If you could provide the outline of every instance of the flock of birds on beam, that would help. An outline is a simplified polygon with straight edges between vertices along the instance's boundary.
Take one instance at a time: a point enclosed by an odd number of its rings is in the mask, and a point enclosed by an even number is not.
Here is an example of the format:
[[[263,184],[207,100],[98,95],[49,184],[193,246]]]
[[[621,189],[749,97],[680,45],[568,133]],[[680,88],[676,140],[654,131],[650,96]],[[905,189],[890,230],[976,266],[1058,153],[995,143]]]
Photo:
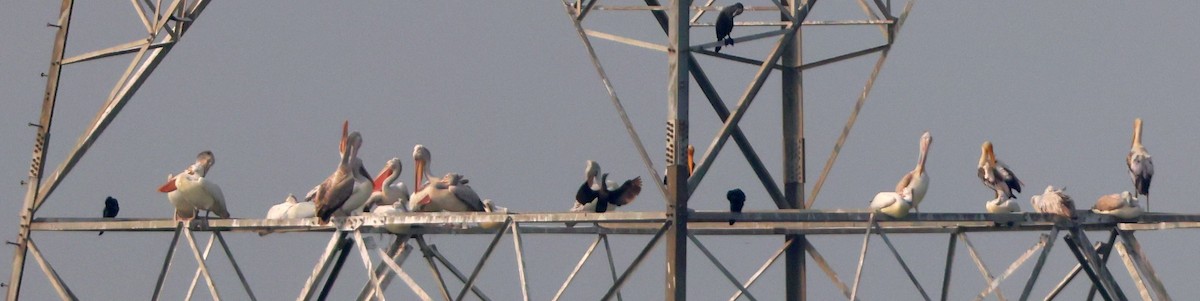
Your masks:
[[[431,153],[424,145],[415,145],[413,155],[415,166],[415,190],[411,194],[406,183],[397,181],[402,171],[401,158],[391,158],[373,180],[358,157],[363,137],[357,132],[350,132],[346,121],[343,125],[337,167],[327,178],[308,192],[302,202],[290,193],[284,202],[271,207],[266,215],[268,219],[318,218],[322,223],[328,223],[335,217],[367,214],[385,216],[417,212],[491,212],[508,213],[508,209],[497,205],[489,199],[481,199],[463,175],[451,172],[438,179],[430,173]],[[229,219],[224,196],[219,186],[206,176],[216,162],[212,151],[201,151],[194,162],[178,174],[170,174],[158,190],[167,194],[167,198],[174,208],[175,221],[191,221],[203,210],[207,219],[210,214]],[[1123,219],[1136,218],[1149,209],[1149,191],[1154,172],[1151,156],[1141,142],[1143,123],[1140,118],[1134,120],[1132,144],[1126,163],[1135,190],[1101,196],[1092,208],[1094,213],[1114,216]],[[598,162],[587,160],[585,170],[585,179],[578,189],[571,212],[603,213],[631,203],[641,192],[643,183],[640,177],[627,180],[619,185],[602,172]],[[924,132],[919,141],[919,154],[916,167],[901,178],[894,190],[878,193],[870,203],[869,211],[903,219],[912,209],[917,211],[929,188],[930,180],[925,170],[925,163],[933,138],[929,132]],[[986,140],[982,145],[976,174],[985,186],[993,192],[994,198],[986,202],[984,207],[988,213],[1010,213],[1022,211],[1015,199],[1025,186],[1010,167],[996,158],[993,144]],[[1035,212],[1052,214],[1067,220],[1075,220],[1075,203],[1065,190],[1051,185],[1046,187],[1041,195],[1032,196],[1030,202]],[[739,188],[726,192],[731,212],[741,212],[745,202],[745,194]],[[110,196],[105,200],[104,218],[114,218],[119,210],[118,201]],[[694,169],[694,149],[689,145],[687,152],[688,172]],[[394,226],[388,230],[398,233],[406,230],[405,226]],[[1145,211],[1139,203],[1139,195],[1147,202]]]
[[[1139,118],[1134,120],[1134,128],[1131,149],[1126,159],[1126,163],[1134,186],[1134,192],[1127,191],[1117,194],[1111,194],[1100,197],[1092,208],[1093,213],[1109,215],[1124,219],[1136,218],[1149,208],[1149,189],[1154,172],[1151,156],[1141,142],[1143,120]],[[929,188],[929,179],[924,166],[932,139],[930,133],[926,132],[921,136],[918,163],[914,170],[904,175],[893,191],[881,192],[876,195],[869,205],[869,210],[897,218],[903,218],[914,208],[919,214],[919,205]],[[985,203],[985,210],[990,213],[1005,213],[1020,212],[1020,207],[1016,201],[1016,193],[1020,193],[1025,185],[1016,175],[1010,167],[997,159],[991,141],[986,141],[982,144],[977,174],[984,186],[993,191],[995,198]],[[1075,204],[1071,197],[1064,193],[1065,188],[1057,188],[1051,185],[1046,187],[1042,194],[1033,196],[1030,201],[1034,212],[1052,214],[1067,220],[1075,220]],[[1146,204],[1145,211],[1139,204],[1138,196],[1144,197]]]

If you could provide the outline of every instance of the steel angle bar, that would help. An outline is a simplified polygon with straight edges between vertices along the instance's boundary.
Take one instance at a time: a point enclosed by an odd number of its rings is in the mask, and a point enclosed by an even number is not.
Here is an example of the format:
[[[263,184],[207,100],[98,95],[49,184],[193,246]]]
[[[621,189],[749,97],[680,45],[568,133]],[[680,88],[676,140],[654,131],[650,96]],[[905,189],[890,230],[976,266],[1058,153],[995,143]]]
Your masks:
[[[372,267],[370,254],[367,250],[365,242],[362,238],[361,231],[354,231],[353,238],[358,250],[362,262],[368,275],[368,282],[374,285],[373,293],[374,291],[374,297],[380,300],[386,300],[383,295],[383,288],[378,277],[377,276]]]
[[[994,290],[999,297],[999,292],[998,288],[999,284],[1013,273],[1027,260],[1042,247],[1044,247],[1047,242],[1046,240],[1039,240],[1039,242],[1025,252],[1007,268],[1004,272],[994,279],[989,281],[988,286],[977,296],[976,300],[982,300]]]
[[[209,291],[214,300],[220,300],[220,296],[218,290],[205,261],[201,254],[190,228],[184,228],[183,233],[186,238],[187,242],[191,249],[195,259],[197,260],[198,267],[208,282]]]
[[[119,55],[126,54],[138,51],[143,46],[146,44],[152,44],[150,47],[151,49],[163,47],[167,45],[174,44],[174,41],[155,43],[151,43],[146,39],[140,39],[104,49],[96,50],[78,55],[62,60],[61,64],[66,65]]]
[[[1098,291],[1103,298],[1108,301],[1114,300],[1108,286],[1104,284],[1100,276],[1095,269],[1094,265],[1091,264],[1085,254],[1080,251],[1074,238],[1069,235],[1064,237],[1064,240],[1070,250],[1078,262],[1082,265],[1082,269],[1089,278],[1094,286],[1098,288]]]
[[[1152,297],[1145,281],[1135,264],[1130,257],[1123,243],[1116,246],[1116,248],[1123,261],[1130,276],[1137,288],[1139,293],[1143,300],[1154,300]],[[1086,299],[1091,301],[1091,298]]]
[[[135,12],[144,26],[148,34],[153,32],[152,26],[147,16],[145,11],[141,5],[137,1],[139,0],[130,0],[135,10]]]
[[[764,272],[789,248],[794,241],[792,240],[787,240],[774,254],[766,260],[762,266],[751,275],[751,277],[744,282],[746,288],[751,287]],[[741,291],[738,290],[734,292],[733,296],[729,298],[729,301],[734,301],[741,297]]]
[[[939,300],[944,301],[948,300],[948,297],[951,280],[953,261],[955,255],[957,240],[957,232],[949,235],[949,239],[947,255],[944,273],[943,276],[941,296]]]
[[[1115,241],[1118,234],[1115,229],[1109,231],[1110,233],[1109,238],[1106,245],[1104,245],[1099,243],[1092,249],[1096,249],[1100,259],[1103,266],[1104,264],[1107,270],[1107,264],[1111,250],[1112,245]],[[1096,293],[1096,287],[1092,286],[1089,290],[1087,300],[1093,300]],[[1106,251],[1098,251],[1103,249],[1101,248],[1106,248]]]
[[[664,223],[656,235],[652,238],[621,275],[600,300],[611,300],[617,293],[623,285],[646,257],[647,257],[657,244],[660,238],[665,234],[672,223],[669,221]]]
[[[202,271],[198,266],[194,274],[185,297],[185,301],[191,300],[194,293],[195,288],[198,283]],[[209,255],[213,245],[215,243],[216,239],[215,235],[212,235],[207,243],[202,255],[202,259],[206,260]],[[207,277],[205,281],[208,281]]]
[[[805,245],[805,249],[831,281],[843,294],[846,298],[850,298],[851,293],[849,288],[845,283],[841,281],[837,274],[819,252],[815,248],[809,240]]]
[[[376,249],[383,258],[382,262],[396,274],[399,278],[407,284],[410,288],[421,300],[428,301],[433,300],[422,287],[413,280],[409,274],[403,271],[398,262],[391,260],[395,257],[399,257],[401,261],[404,260],[411,251],[412,247],[407,245],[403,245],[403,248],[397,256],[392,256],[380,249]],[[386,282],[384,282],[384,287],[380,289],[386,289]]]
[[[324,301],[332,291],[337,279],[340,275],[341,270],[349,256],[353,242],[348,236],[339,243],[340,247],[337,257],[317,297],[318,301]]]
[[[708,0],[704,5],[699,8],[695,8],[695,13],[689,21],[689,23],[695,23],[712,7],[716,0]],[[657,4],[647,4],[653,6],[657,6]]]
[[[249,297],[251,301],[256,301],[257,299],[252,290],[245,276],[233,255],[228,244],[219,231],[213,231],[213,234],[217,239],[230,262],[233,268]]]
[[[782,192],[740,128],[735,125],[732,130],[732,137],[742,152],[750,166],[778,208],[785,208],[792,209],[790,205],[786,203]],[[696,59],[693,55],[688,55],[688,61],[690,74],[706,97],[719,118],[723,121],[728,119],[730,112]],[[661,11],[652,11],[653,15],[659,24],[664,33],[668,33],[668,17]],[[644,0],[648,5],[655,6],[659,4],[657,0]]]
[[[597,237],[587,249],[584,254],[569,274],[564,282],[560,287],[551,300],[555,301],[559,300],[562,295],[577,275],[578,273],[599,244],[602,237],[602,233],[601,235],[597,235]]]
[[[750,300],[757,300],[740,281],[735,278],[728,270],[695,236],[689,234],[688,237],[694,244],[718,269],[732,284]]]
[[[615,267],[614,258],[610,244],[608,236],[605,234],[600,234],[603,240],[604,244],[605,250],[608,266],[610,271],[611,279],[614,285],[617,283],[618,279],[617,271]],[[621,291],[618,289],[616,294],[618,301],[623,301],[623,297]]]
[[[78,299],[61,278],[50,264],[43,256],[32,240],[26,240],[30,252],[45,274],[58,295],[63,300],[78,300]]]
[[[183,223],[177,223],[176,229],[164,260],[163,265],[158,276],[151,300],[159,300],[160,295],[163,284],[172,262],[174,253],[181,233],[183,228]]]
[[[985,281],[985,283],[991,284],[994,280],[994,278],[969,239],[966,234],[962,232],[958,232],[957,236],[963,241],[967,248],[969,254]],[[996,290],[996,295],[998,300],[1003,301],[1007,300],[1000,290]],[[990,292],[990,289],[985,288],[984,292]]]
[[[833,57],[804,64],[798,67],[801,70],[807,70],[854,58],[877,52],[880,52],[884,50],[890,49],[891,45],[889,44],[881,45]]]
[[[473,288],[479,274],[484,266],[487,262],[499,241],[512,224],[512,220],[508,219],[501,227],[499,227],[497,232],[474,268],[471,274],[465,282],[464,286],[457,295],[457,296],[454,300],[458,301],[463,300],[469,290]]]
[[[437,281],[439,287],[439,291],[443,297],[443,300],[450,300],[449,293],[444,278],[441,273],[434,260],[434,258],[441,259],[434,249],[426,243],[422,235],[417,235],[415,237],[431,271]]]
[[[1115,280],[1113,276],[1109,271],[1106,265],[1106,261],[1100,258],[1095,249],[1091,248],[1092,245],[1085,233],[1077,227],[1073,227],[1071,236],[1076,240],[1075,244],[1077,249],[1084,255],[1093,266],[1097,275],[1101,281],[1101,285],[1105,285],[1111,297],[1121,300],[1127,300],[1126,296]]]
[[[523,243],[520,234],[519,223],[513,222],[510,227],[512,232],[514,247],[518,269],[519,277],[521,285],[523,300],[528,301],[530,300],[529,286],[527,281],[526,272],[526,266],[523,251]]]
[[[390,261],[399,261],[401,265],[409,254],[410,248],[404,247],[410,236],[395,235],[396,238],[393,241],[386,249],[377,249],[383,253],[379,263],[374,270],[375,277],[379,278],[381,283],[381,290],[386,290],[390,283],[393,274],[388,272],[389,265],[386,263]],[[360,291],[357,300],[367,300],[370,296],[374,294],[374,289],[369,280]]]
[[[584,31],[588,36],[598,38],[641,48],[667,53],[667,47],[662,45],[616,35],[594,30],[584,29]]]
[[[764,65],[763,61],[748,58],[734,55],[720,53],[705,49],[695,50],[693,52],[710,56],[724,59],[736,62],[744,63],[749,65],[760,66]],[[770,68],[777,70],[785,70],[789,67],[778,64],[770,64]]]
[[[1060,292],[1082,271],[1082,266],[1077,262],[1072,269],[1051,291],[1043,300],[1054,300]],[[1111,244],[1107,245],[1097,244],[1094,248],[1098,249],[1102,256],[1108,256],[1107,254],[1113,249]]]
[[[319,258],[312,272],[302,288],[300,295],[296,300],[308,300],[312,298],[316,287],[324,276],[329,266],[328,263],[335,255],[347,234],[341,231],[338,231],[332,234],[325,250]]]
[[[466,276],[443,255],[437,249],[436,245],[431,245],[430,249],[437,260],[443,264],[459,281],[465,284],[468,281]],[[479,298],[486,301],[491,301],[478,287],[470,287],[471,291]],[[451,298],[447,297],[448,301]]]
[[[1142,248],[1136,237],[1134,236],[1132,231],[1118,230],[1118,233],[1134,261],[1138,268],[1140,268],[1141,273],[1149,283],[1150,287],[1161,300],[1172,300],[1165,288]]]
[[[867,253],[872,226],[875,222],[876,217],[876,213],[871,213],[867,224],[860,253],[850,297],[849,300],[857,300],[857,293],[860,282],[865,260],[865,257]]]
[[[865,103],[874,84],[875,80],[880,72],[882,67],[888,56],[891,47],[883,49],[857,101],[854,109],[848,119],[822,171],[818,180],[814,186],[810,197],[807,199],[805,208],[811,208],[815,201],[828,175],[837,159],[841,149],[845,146],[846,139],[854,125],[858,115]],[[910,0],[902,13],[898,22],[903,22],[911,8],[914,0]],[[899,24],[895,31],[899,31]]]
[[[794,28],[798,28],[800,26],[792,26],[788,23],[788,28],[781,29],[742,36],[730,39],[740,42],[746,42],[778,36],[789,36],[794,30]],[[724,46],[724,41],[716,41],[692,46],[690,46],[690,50],[693,51],[704,50],[714,48],[717,46]],[[766,61],[774,62],[774,60],[768,60]]]
[[[571,19],[577,33],[582,40],[592,62],[601,79],[602,83],[605,87],[615,108],[625,127],[627,132],[638,151],[644,164],[652,178],[660,180],[661,176],[657,171],[652,162],[637,132],[629,118],[619,98],[616,93],[615,88],[609,79],[598,57],[579,20],[572,18]],[[656,180],[652,182],[657,186],[662,194],[664,201],[670,197],[666,187],[660,182]],[[563,3],[569,17],[571,10],[570,5],[564,0]]]
[[[1042,236],[1047,242],[1040,255],[1023,290],[1021,297],[1017,300],[1028,300],[1034,285],[1043,267],[1053,245],[1057,237],[1059,230],[1057,227],[1051,229],[1049,236],[1044,234]]]
[[[877,232],[903,269],[916,288],[925,300],[932,300],[925,291],[902,257],[886,235],[885,231],[881,228],[877,222],[872,221],[872,225],[876,228]]]
[[[688,179],[688,195],[691,195],[702,181],[707,171],[711,166],[730,136],[733,127],[737,125],[745,114],[772,70],[770,66],[781,57],[786,47],[794,37],[799,28],[799,23],[794,23],[787,28],[782,30],[784,35],[777,41],[765,60],[765,64],[759,67],[750,84],[740,97],[738,104],[732,113],[725,121],[714,139],[707,148],[707,152],[698,164],[696,170]],[[810,0],[801,10],[797,19],[803,21],[807,16],[817,0]]]
[[[577,17],[574,19],[581,22],[585,16],[590,12],[598,0],[590,0],[579,12]]]

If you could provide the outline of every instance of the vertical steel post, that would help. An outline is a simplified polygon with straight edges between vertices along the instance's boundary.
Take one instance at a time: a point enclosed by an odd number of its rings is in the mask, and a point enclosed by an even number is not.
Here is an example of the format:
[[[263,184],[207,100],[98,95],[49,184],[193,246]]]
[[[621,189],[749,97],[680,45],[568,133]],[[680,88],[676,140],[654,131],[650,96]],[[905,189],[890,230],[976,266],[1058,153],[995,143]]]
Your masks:
[[[794,38],[787,44],[782,56],[782,64],[784,68],[781,73],[782,83],[782,126],[784,182],[784,200],[791,208],[780,208],[785,209],[797,208],[804,209],[804,162],[803,97],[802,71],[798,67],[803,64],[802,55],[802,29],[798,29]],[[785,241],[795,241],[786,249],[785,262],[785,300],[794,301],[806,301],[806,268],[805,245],[807,241],[803,235],[785,235]],[[781,20],[786,21],[791,20],[790,16],[798,16],[802,0],[787,0],[788,12],[781,12]]]
[[[73,9],[73,0],[62,0],[59,18],[57,22],[58,29],[55,37],[49,70],[46,74],[47,80],[34,148],[32,155],[32,161],[26,186],[27,191],[21,209],[17,240],[13,253],[12,270],[8,284],[7,300],[14,301],[18,299],[21,288],[26,256],[28,249],[27,243],[30,233],[30,226],[34,213],[35,201],[41,188],[42,174],[49,145],[49,138],[60,78],[61,65],[67,40],[71,16]]]
[[[667,211],[670,215],[670,227],[666,242],[666,287],[664,301],[686,301],[688,211],[689,188],[688,183],[689,171],[683,160],[688,142],[688,107],[690,62],[689,15],[691,0],[674,0],[669,8],[668,41],[668,133],[667,137],[668,195]]]

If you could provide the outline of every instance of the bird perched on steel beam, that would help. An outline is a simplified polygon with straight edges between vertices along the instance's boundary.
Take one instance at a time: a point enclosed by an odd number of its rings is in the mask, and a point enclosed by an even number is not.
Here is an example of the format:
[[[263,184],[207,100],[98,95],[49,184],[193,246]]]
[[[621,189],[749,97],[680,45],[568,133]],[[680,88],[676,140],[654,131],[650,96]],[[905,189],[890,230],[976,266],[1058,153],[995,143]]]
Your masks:
[[[1091,211],[1097,214],[1111,215],[1123,219],[1131,219],[1136,218],[1142,214],[1143,210],[1138,204],[1137,199],[1133,198],[1132,193],[1128,191],[1125,191],[1120,194],[1112,194],[1101,196],[1092,208]]]
[[[739,189],[733,189],[728,191],[726,197],[730,204],[730,211],[734,213],[741,213],[744,206],[746,197],[743,191]],[[733,225],[735,223],[735,219],[731,218],[729,221],[729,225]]]
[[[1064,193],[1065,188],[1056,188],[1053,186],[1048,186],[1042,195],[1036,195],[1031,198],[1031,204],[1035,211],[1039,213],[1048,213],[1070,220],[1074,220],[1075,216],[1075,206],[1072,198]]]
[[[977,168],[977,174],[985,186],[993,190],[996,198],[1012,199],[1016,198],[1014,192],[1019,193],[1024,184],[1018,179],[1010,168],[1002,162],[996,159],[994,152],[992,143],[986,140],[981,147],[981,156]]]
[[[734,45],[734,41],[730,36],[734,26],[734,18],[742,13],[744,9],[744,5],[739,2],[731,6],[727,6],[720,11],[715,26],[717,40],[724,45]],[[715,52],[719,52],[722,47],[720,46],[715,47]]]
[[[924,197],[927,193],[930,181],[928,175],[925,171],[925,162],[933,139],[930,133],[926,130],[921,137],[919,144],[919,155],[916,167],[911,171],[903,176],[896,186],[895,192],[902,193],[905,188],[912,188],[912,201],[915,211],[919,213],[919,206]]]
[[[108,196],[105,201],[105,206],[101,213],[104,218],[115,218],[120,210],[118,200],[110,196]],[[102,235],[105,231],[100,231],[98,235]]]
[[[1149,211],[1149,191],[1152,178],[1154,174],[1154,170],[1151,156],[1141,143],[1142,123],[1142,119],[1136,118],[1134,125],[1134,132],[1131,150],[1126,161],[1135,189],[1135,196],[1140,195],[1145,196],[1146,206],[1146,210]]]

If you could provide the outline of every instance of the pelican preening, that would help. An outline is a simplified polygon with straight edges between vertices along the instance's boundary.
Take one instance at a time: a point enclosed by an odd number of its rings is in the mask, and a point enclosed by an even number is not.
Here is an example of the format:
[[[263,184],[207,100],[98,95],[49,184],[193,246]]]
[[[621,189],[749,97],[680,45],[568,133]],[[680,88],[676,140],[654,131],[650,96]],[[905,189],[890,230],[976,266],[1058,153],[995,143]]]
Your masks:
[[[626,181],[619,186],[613,181],[607,180],[607,173],[601,175],[600,180],[596,182],[596,177],[600,172],[600,166],[594,161],[588,159],[585,171],[586,180],[577,191],[575,204],[570,212],[588,212],[603,213],[611,210],[609,205],[623,206],[630,203],[641,193],[642,183],[640,176]]]
[[[1134,122],[1134,130],[1131,149],[1127,157],[1126,161],[1135,190],[1135,196],[1140,195],[1145,196],[1146,206],[1147,212],[1150,208],[1149,195],[1149,191],[1152,178],[1154,174],[1154,168],[1151,156],[1141,143],[1142,125],[1142,119],[1136,118]]]
[[[730,36],[734,26],[734,18],[742,13],[744,9],[744,5],[739,2],[731,6],[727,6],[720,11],[716,21],[715,28],[717,41],[722,42],[723,45],[734,45],[734,41],[731,36]],[[722,47],[720,46],[716,46],[714,51],[719,53]]]
[[[1031,198],[1031,204],[1035,211],[1039,213],[1049,213],[1070,220],[1074,220],[1075,216],[1075,206],[1072,198],[1064,193],[1065,188],[1056,188],[1053,186],[1047,186],[1042,195],[1036,195]]]
[[[922,134],[919,144],[919,155],[916,167],[902,178],[897,184],[895,188],[895,193],[902,193],[907,188],[912,190],[912,205],[916,212],[919,213],[919,205],[927,193],[930,179],[925,171],[925,164],[928,152],[933,139],[930,133],[927,131]]]
[[[339,141],[339,158],[346,151],[347,145],[347,140],[349,132],[348,127],[348,120],[343,122],[341,137]],[[318,185],[313,187],[310,191],[306,193],[304,201],[308,202],[313,200],[319,187],[319,183]],[[361,174],[370,180],[371,176],[370,175],[362,164],[360,159],[359,168],[355,171],[359,174]]]
[[[316,208],[317,216],[323,224],[328,222],[333,215],[340,212],[343,207],[357,190],[355,170],[359,166],[354,166],[355,160],[360,142],[361,136],[355,131],[346,139],[345,148],[341,156],[337,169],[318,186],[313,201]],[[363,196],[364,200],[370,194],[368,189],[368,195]]]
[[[868,208],[872,212],[882,213],[895,218],[902,218],[908,215],[909,211],[913,206],[912,199],[913,193],[912,189],[906,187],[900,192],[887,191],[878,193],[870,203]]]
[[[1122,193],[1105,195],[1100,197],[1092,208],[1092,212],[1099,214],[1111,215],[1123,219],[1131,219],[1136,218],[1144,212],[1130,191],[1123,191]]]
[[[225,199],[219,186],[206,178],[207,173],[215,162],[215,158],[212,152],[207,150],[199,153],[195,162],[182,173],[172,176],[168,176],[167,182],[158,188],[160,192],[168,193],[168,199],[176,208],[175,220],[189,220],[194,218],[197,210],[206,210],[206,218],[209,213],[215,214],[220,218],[229,218],[230,215],[225,206]]]
[[[996,198],[1003,197],[1007,199],[1016,199],[1014,191],[1018,194],[1024,184],[1018,179],[1010,168],[1002,162],[996,159],[994,152],[992,143],[986,140],[981,147],[981,154],[978,165],[978,176],[982,181],[985,186],[993,190]]]

